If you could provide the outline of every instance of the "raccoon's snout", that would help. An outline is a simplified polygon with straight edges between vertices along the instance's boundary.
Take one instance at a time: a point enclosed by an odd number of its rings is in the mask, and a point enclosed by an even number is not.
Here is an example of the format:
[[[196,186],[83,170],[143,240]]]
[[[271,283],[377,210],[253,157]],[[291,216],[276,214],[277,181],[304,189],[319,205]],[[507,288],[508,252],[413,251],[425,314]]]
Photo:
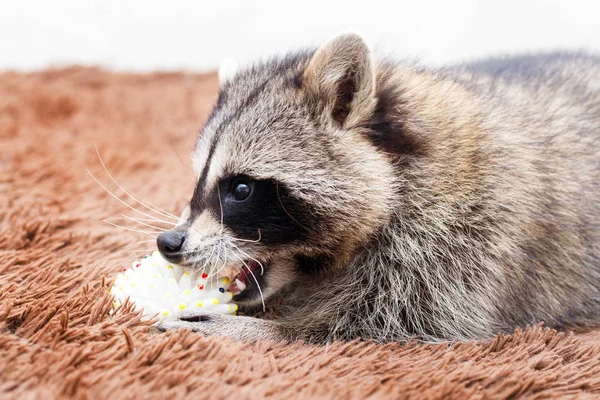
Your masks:
[[[186,232],[178,230],[173,230],[171,231],[164,232],[157,236],[157,246],[162,256],[167,260],[174,263],[178,262],[183,258],[182,249],[186,239]]]

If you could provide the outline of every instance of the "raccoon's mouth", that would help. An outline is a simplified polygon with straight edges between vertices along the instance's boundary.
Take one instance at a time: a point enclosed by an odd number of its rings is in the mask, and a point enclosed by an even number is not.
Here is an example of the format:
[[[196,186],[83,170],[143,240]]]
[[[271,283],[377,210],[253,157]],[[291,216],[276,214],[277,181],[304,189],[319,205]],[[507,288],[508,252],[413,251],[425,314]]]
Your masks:
[[[244,263],[230,272],[230,276],[231,285],[229,289],[234,294],[234,300],[242,300],[248,296],[253,291],[258,290],[257,285],[263,286],[263,270],[265,263],[260,263],[251,259],[250,261],[244,261]]]

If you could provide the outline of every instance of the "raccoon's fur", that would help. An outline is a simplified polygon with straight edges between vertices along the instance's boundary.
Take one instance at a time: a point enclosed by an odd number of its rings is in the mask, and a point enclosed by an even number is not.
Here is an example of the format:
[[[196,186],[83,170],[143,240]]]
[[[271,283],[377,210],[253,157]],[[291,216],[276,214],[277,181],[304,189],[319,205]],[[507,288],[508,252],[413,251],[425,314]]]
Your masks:
[[[263,63],[239,72],[222,85],[217,103],[198,140],[194,157],[199,182],[178,228],[159,237],[158,244],[165,257],[196,267],[237,265],[249,286],[233,298],[248,309],[274,297],[280,298],[280,316],[271,321],[235,316],[191,315],[161,328],[185,327],[209,334],[228,335],[241,339],[301,339],[314,342],[359,338],[383,342],[416,339],[429,341],[483,338],[541,321],[553,328],[599,322],[600,310],[600,59],[585,54],[556,54],[500,59],[436,70],[375,58],[359,36],[342,35],[315,51],[307,51]]]

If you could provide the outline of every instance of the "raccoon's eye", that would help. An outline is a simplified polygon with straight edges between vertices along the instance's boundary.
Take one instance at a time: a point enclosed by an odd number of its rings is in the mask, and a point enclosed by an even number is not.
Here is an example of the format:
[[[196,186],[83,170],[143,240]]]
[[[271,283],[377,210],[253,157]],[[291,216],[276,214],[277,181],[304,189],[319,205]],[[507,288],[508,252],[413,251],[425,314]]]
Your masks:
[[[236,201],[242,201],[247,199],[250,195],[252,191],[252,189],[251,185],[247,182],[236,182],[233,186],[233,196]]]

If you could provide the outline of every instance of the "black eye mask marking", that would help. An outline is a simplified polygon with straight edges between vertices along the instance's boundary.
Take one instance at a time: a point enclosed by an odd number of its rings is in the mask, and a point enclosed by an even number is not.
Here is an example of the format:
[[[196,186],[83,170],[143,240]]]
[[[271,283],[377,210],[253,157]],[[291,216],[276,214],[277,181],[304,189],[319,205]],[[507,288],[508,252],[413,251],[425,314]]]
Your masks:
[[[223,179],[219,183],[219,190],[214,189],[211,194],[207,205],[214,214],[217,220],[221,220],[221,205],[223,214],[223,223],[233,232],[236,237],[252,240],[258,240],[260,231],[260,242],[266,244],[283,244],[298,240],[306,239],[309,233],[305,228],[309,226],[311,218],[314,213],[309,205],[297,198],[291,195],[284,185],[273,180],[253,180],[245,175]],[[221,197],[221,202],[219,202],[219,192]]]
[[[333,262],[332,258],[325,256],[315,256],[297,255],[295,258],[296,264],[296,268],[299,273],[306,275],[313,275],[317,274],[331,266]]]

